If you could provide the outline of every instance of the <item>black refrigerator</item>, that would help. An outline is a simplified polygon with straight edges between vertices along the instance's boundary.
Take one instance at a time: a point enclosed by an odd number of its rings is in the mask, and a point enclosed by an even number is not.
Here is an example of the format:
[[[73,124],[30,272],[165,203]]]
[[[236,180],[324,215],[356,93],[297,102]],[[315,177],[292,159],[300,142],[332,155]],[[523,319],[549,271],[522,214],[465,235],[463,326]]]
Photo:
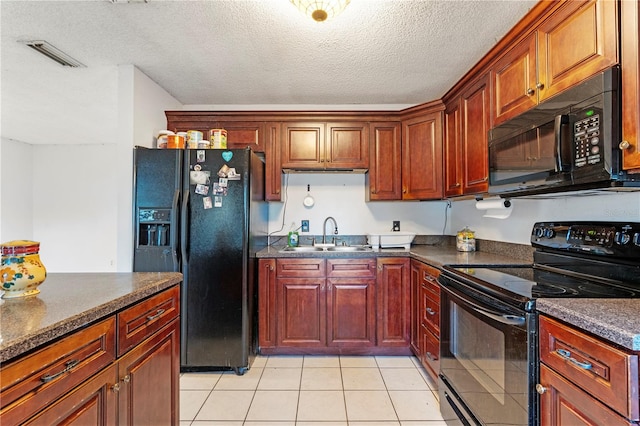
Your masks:
[[[181,296],[181,371],[196,371],[231,369],[241,375],[250,367],[257,346],[256,281],[256,252],[267,245],[268,206],[264,199],[264,161],[249,149],[241,150],[176,150],[135,147],[134,153],[134,272],[178,271],[184,274]]]

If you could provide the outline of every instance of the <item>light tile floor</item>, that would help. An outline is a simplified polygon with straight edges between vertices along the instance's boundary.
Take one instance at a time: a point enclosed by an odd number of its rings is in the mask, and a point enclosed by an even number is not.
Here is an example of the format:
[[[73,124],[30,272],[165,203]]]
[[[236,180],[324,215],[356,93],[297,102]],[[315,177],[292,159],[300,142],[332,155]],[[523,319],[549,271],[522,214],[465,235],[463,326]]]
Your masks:
[[[435,386],[415,357],[365,356],[261,356],[256,359],[250,370],[241,377],[229,372],[182,373],[180,383],[180,426],[431,426],[446,426],[441,416]]]

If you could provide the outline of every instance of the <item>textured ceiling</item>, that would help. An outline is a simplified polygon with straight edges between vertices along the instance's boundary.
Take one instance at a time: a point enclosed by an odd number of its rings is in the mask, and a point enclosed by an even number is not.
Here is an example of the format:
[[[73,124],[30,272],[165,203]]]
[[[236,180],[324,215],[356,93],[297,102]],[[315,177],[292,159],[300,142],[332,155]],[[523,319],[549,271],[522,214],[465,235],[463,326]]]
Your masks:
[[[0,5],[3,124],[10,120],[12,113],[39,113],[34,101],[46,104],[67,96],[65,88],[92,87],[104,83],[105,70],[121,64],[133,64],[182,103],[189,106],[212,105],[223,108],[227,105],[389,105],[391,109],[438,99],[467,72],[537,1],[447,0],[352,0],[346,11],[330,22],[316,23],[300,13],[286,0],[245,0],[171,1],[151,0],[147,3],[114,3],[104,0],[82,1],[21,1],[1,0]],[[44,39],[86,65],[87,69],[70,69],[62,67],[18,43],[19,39]],[[75,97],[82,99],[83,93],[74,93]]]

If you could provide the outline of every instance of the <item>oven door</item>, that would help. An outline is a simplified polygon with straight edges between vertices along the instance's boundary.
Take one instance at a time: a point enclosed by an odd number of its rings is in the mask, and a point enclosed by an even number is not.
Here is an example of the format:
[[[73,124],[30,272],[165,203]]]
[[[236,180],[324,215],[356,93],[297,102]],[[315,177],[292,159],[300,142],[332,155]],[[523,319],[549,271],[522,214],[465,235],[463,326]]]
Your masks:
[[[537,377],[537,339],[535,331],[535,313],[527,313],[483,293],[447,276],[441,276],[441,352],[440,391],[441,411],[448,424],[479,424],[534,425],[537,418],[537,395],[533,390]]]

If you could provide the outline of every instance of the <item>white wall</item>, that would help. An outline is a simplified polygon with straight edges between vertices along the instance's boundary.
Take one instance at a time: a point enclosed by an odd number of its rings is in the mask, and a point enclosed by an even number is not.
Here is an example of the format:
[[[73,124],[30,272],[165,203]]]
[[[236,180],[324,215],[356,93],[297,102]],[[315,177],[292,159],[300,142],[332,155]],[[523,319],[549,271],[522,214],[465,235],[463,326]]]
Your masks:
[[[34,181],[33,146],[25,143],[3,138],[0,142],[0,180],[2,184],[0,190],[0,242],[25,239],[33,240],[33,207]]]
[[[134,145],[152,146],[156,132],[166,126],[165,109],[180,109],[180,103],[132,65],[89,70],[86,78],[75,78],[55,87],[55,91],[73,93],[74,96],[58,97],[51,95],[46,105],[57,118],[56,131],[52,133],[39,124],[36,112],[47,115],[42,104],[19,105],[32,120],[30,131],[19,134],[30,140],[18,140],[5,136],[5,132],[13,134],[17,131],[10,126],[2,126],[0,201],[0,233],[1,241],[29,238],[41,242],[40,256],[49,272],[93,272],[130,271],[132,262],[132,158]],[[59,111],[74,112],[65,114]]]
[[[472,230],[476,231],[476,238],[526,244],[530,244],[529,235],[534,223],[540,221],[631,221],[640,222],[640,192],[621,192],[599,191],[598,192],[578,193],[545,199],[534,199],[520,198],[512,199],[513,209],[510,217],[506,219],[483,218],[484,212],[476,209],[474,200],[454,201],[452,205],[451,224],[451,229],[454,233],[465,226],[469,226]]]
[[[286,195],[287,203],[270,203],[269,210],[270,217],[269,232],[276,236],[288,233],[295,222],[295,228],[300,227],[300,221],[306,219],[310,221],[310,234],[318,235],[323,233],[322,226],[326,216],[333,216],[338,224],[340,235],[359,235],[369,233],[390,232],[393,220],[401,220],[401,231],[415,232],[419,234],[442,234],[445,225],[446,203],[442,201],[422,202],[365,202],[365,178],[363,174],[313,174],[296,173],[284,175],[282,191]],[[310,185],[310,193],[316,202],[312,208],[308,208],[303,205],[303,200],[307,193],[307,185]]]

